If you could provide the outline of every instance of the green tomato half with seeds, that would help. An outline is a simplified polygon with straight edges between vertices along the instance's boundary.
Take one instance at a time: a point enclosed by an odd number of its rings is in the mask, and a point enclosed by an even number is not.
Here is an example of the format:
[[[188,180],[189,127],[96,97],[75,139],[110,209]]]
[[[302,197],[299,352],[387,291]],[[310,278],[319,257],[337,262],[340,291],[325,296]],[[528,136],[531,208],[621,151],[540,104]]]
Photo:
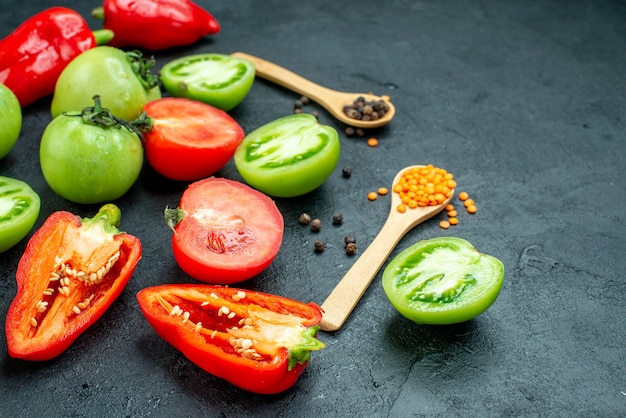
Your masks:
[[[493,304],[499,294],[504,278],[504,267],[502,262],[496,258],[479,252],[466,240],[454,237],[441,237],[418,242],[397,255],[384,270],[382,280],[383,289],[393,306],[405,317],[417,323],[437,325],[452,324],[467,321],[481,314]]]
[[[45,129],[40,144],[40,164],[45,179],[54,192],[66,199],[75,203],[86,204],[100,203],[114,200],[125,194],[136,181],[142,168],[144,155],[142,143],[138,135],[124,127],[119,126],[103,127],[86,123],[79,115],[63,114],[54,119]]]
[[[9,249],[21,241],[32,229],[38,217],[40,210],[40,197],[29,185],[22,181],[12,178],[0,176],[0,253]]]
[[[309,114],[301,113],[279,118],[249,133],[243,140],[235,152],[234,159],[236,167],[244,180],[251,186],[271,196],[278,197],[292,197],[302,195],[312,191],[321,186],[334,170],[339,160],[340,152],[340,143],[337,131],[332,127],[320,124],[315,117]]]
[[[234,57],[228,55],[211,53],[213,54],[201,54],[184,57],[171,61],[164,65],[160,73],[160,77],[164,87],[172,97],[181,97],[200,101],[226,111],[231,110],[244,100],[252,86],[255,78],[255,66],[247,60]]]
[[[20,103],[14,93],[7,87],[3,84],[0,84],[0,159],[5,157],[12,149],[17,141],[21,130],[22,120],[22,115]]]

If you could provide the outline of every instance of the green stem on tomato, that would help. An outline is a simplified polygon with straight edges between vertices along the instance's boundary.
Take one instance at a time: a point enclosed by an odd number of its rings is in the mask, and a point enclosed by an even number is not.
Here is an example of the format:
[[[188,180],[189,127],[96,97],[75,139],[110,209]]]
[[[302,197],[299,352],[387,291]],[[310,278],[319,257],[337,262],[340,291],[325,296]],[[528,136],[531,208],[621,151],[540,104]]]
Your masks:
[[[126,56],[133,70],[146,90],[150,90],[159,85],[159,80],[158,76],[150,72],[150,69],[156,65],[156,61],[153,57],[149,58],[145,58],[141,52],[137,50],[126,52]]]

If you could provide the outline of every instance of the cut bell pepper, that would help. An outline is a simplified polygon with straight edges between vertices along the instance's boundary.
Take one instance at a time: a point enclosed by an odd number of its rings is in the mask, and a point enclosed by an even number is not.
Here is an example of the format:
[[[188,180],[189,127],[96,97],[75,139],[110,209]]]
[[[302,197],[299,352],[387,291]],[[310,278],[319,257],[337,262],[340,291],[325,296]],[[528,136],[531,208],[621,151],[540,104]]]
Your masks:
[[[5,326],[9,356],[28,360],[49,360],[61,354],[90,326],[100,317],[125,288],[141,256],[141,245],[138,238],[119,231],[120,209],[112,204],[107,204],[92,218],[81,218],[69,212],[59,211],[52,214],[30,240],[17,268],[17,293],[8,310]]]
[[[240,388],[254,393],[267,394],[279,393],[293,386],[308,363],[311,351],[323,349],[325,345],[316,338],[322,315],[321,308],[313,303],[307,304],[279,296],[253,291],[220,286],[187,284],[168,284],[143,289],[137,295],[140,309],[159,336],[181,352],[191,361],[204,370],[231,383]]]

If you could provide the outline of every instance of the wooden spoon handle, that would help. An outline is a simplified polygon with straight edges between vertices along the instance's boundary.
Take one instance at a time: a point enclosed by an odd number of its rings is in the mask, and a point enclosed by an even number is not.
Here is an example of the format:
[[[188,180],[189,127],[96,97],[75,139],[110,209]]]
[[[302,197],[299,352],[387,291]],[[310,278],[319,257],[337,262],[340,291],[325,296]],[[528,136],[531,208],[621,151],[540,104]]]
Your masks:
[[[257,75],[261,77],[293,91],[306,96],[323,105],[326,101],[329,94],[333,94],[334,91],[319,85],[291,71],[263,59],[241,52],[234,52],[231,56],[247,60],[251,62],[255,65]]]
[[[334,289],[321,306],[324,312],[320,327],[324,331],[336,331],[341,327],[356,305],[392,251],[400,240],[410,228],[388,219],[369,247],[365,250]]]

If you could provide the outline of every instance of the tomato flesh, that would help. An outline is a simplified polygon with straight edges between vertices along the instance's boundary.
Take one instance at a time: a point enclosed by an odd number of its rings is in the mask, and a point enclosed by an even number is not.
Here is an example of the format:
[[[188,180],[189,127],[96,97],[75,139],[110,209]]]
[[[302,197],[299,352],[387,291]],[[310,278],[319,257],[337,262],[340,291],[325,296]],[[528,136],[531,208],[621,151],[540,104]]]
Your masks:
[[[273,201],[265,195],[237,181],[212,177],[191,184],[183,194],[177,212],[183,218],[175,224],[172,244],[174,256],[179,266],[190,276],[198,280],[214,284],[227,284],[239,282],[250,278],[260,273],[271,263],[279,251],[282,240],[284,228],[283,217]]]
[[[247,135],[237,149],[234,158],[237,169],[243,178],[249,185],[269,195],[279,197],[292,197],[305,194],[321,186],[334,170],[339,160],[340,152],[340,144],[338,134],[334,128],[319,124],[316,118],[309,114],[294,114],[273,121],[255,130]]]
[[[196,180],[210,176],[222,168],[231,158],[244,136],[244,132],[240,125],[224,111],[207,104],[194,100],[170,97],[152,101],[143,108],[146,114],[153,119],[153,127],[151,131],[144,134],[144,145],[147,161],[161,175],[174,180]]]
[[[38,217],[40,210],[40,196],[27,184],[19,180],[7,177],[0,176],[0,252],[4,252],[12,247],[22,240],[32,229]]]
[[[198,54],[177,59],[166,63],[161,70],[161,80],[168,93],[175,97],[183,97],[201,101],[226,111],[231,110],[244,100],[253,84],[255,76],[255,69],[253,64],[247,60],[222,54]]]
[[[384,290],[391,303],[405,317],[417,323],[430,324],[450,324],[467,321],[481,314],[493,304],[499,294],[504,278],[504,267],[501,261],[491,256],[479,253],[468,241],[450,236],[421,241],[408,248],[395,257],[384,270],[382,282]]]

